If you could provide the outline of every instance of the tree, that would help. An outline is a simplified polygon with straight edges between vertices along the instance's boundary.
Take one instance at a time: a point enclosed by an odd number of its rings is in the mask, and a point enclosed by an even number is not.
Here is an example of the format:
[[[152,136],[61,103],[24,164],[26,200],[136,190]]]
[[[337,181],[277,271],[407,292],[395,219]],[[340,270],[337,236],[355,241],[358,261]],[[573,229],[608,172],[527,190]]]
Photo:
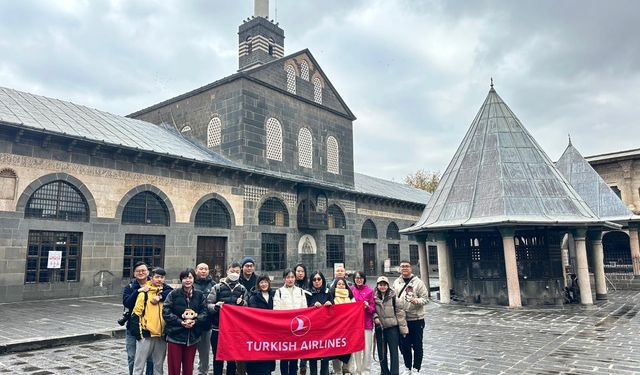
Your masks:
[[[414,174],[410,174],[405,177],[405,183],[416,188],[424,190],[432,194],[436,189],[439,183],[440,179],[440,171],[425,171],[424,169],[420,169]]]

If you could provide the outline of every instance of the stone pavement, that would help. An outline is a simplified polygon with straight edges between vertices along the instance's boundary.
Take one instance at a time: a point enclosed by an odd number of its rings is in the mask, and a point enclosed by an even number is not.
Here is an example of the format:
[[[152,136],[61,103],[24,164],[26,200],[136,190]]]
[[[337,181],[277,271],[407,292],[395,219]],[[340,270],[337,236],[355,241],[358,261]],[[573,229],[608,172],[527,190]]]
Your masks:
[[[448,306],[432,303],[427,308],[427,325],[424,342],[425,356],[421,374],[640,374],[640,317],[636,316],[640,308],[640,293],[629,291],[610,292],[609,300],[590,308],[574,306],[510,310],[505,308],[481,306],[471,307],[456,305]],[[9,343],[32,340],[38,337],[52,339],[61,336],[87,333],[107,336],[121,328],[114,322],[120,315],[119,298],[88,298],[53,301],[27,302],[0,306],[0,315],[4,318],[0,325],[0,343],[7,339]],[[43,375],[50,374],[126,374],[126,358],[123,338],[112,338],[55,348],[0,355],[0,373]],[[379,374],[379,367],[376,363],[371,374]]]

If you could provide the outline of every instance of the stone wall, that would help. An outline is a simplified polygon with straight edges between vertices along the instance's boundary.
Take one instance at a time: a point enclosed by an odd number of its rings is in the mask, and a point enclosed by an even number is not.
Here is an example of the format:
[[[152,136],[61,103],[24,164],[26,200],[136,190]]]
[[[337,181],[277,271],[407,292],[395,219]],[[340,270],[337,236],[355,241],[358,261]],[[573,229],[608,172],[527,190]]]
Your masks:
[[[635,157],[629,159],[591,162],[592,166],[610,187],[616,186],[620,191],[622,200],[635,214],[640,214],[640,157]]]

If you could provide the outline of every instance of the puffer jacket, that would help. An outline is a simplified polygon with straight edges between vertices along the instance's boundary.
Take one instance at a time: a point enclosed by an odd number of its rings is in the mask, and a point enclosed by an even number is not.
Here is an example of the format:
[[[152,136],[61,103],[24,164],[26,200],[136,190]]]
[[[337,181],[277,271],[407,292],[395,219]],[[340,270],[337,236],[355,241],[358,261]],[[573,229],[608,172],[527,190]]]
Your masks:
[[[405,288],[405,282],[402,276],[398,277],[393,284],[393,290],[396,292],[398,305],[405,311],[407,321],[423,319],[425,315],[424,311],[424,307],[428,302],[428,292],[426,286],[419,278],[412,274],[411,279]],[[414,299],[414,297],[417,303],[415,304],[409,302],[409,300]]]
[[[222,302],[226,304],[238,305],[237,301],[239,297],[243,300],[239,305],[246,306],[249,294],[246,288],[239,282],[231,282],[224,278],[214,286],[209,294],[206,298],[207,309],[210,316],[211,322],[213,329],[217,330],[219,326],[219,308],[215,306],[218,302]]]
[[[139,292],[137,299],[131,315],[131,328],[130,333],[139,340],[144,337],[162,337],[165,324],[162,314],[163,302],[161,301],[154,305],[151,301],[153,297],[160,296],[163,291],[163,287],[154,287],[149,280],[145,285],[149,287],[148,292]]]
[[[194,282],[193,287],[197,290],[201,291],[205,297],[206,298],[215,284],[212,277],[209,275],[205,278],[197,278]]]
[[[359,286],[354,284],[350,288],[353,293],[354,298],[356,302],[362,302],[367,301],[369,306],[365,309],[364,320],[364,328],[368,330],[372,330],[374,325],[373,324],[373,315],[375,311],[374,291],[368,285],[364,284]]]
[[[375,291],[375,311],[374,318],[376,317],[380,320],[381,324],[384,329],[398,326],[402,336],[408,334],[408,329],[405,317],[405,312],[400,306],[393,290],[389,288],[383,296],[379,291]],[[396,300],[395,307],[394,306],[394,299]]]
[[[306,296],[309,292],[306,292],[302,289],[294,285],[294,286],[289,288],[286,285],[276,290],[274,297],[274,301],[273,310],[286,310],[303,308],[307,308],[307,301]]]
[[[200,340],[201,333],[208,328],[208,318],[204,295],[200,291],[193,289],[191,297],[187,299],[184,291],[181,286],[171,292],[164,303],[163,310],[163,317],[166,323],[165,327],[166,341],[172,343],[181,344],[189,346],[196,343]],[[186,309],[192,309],[198,314],[195,325],[188,329],[182,326],[182,315]]]

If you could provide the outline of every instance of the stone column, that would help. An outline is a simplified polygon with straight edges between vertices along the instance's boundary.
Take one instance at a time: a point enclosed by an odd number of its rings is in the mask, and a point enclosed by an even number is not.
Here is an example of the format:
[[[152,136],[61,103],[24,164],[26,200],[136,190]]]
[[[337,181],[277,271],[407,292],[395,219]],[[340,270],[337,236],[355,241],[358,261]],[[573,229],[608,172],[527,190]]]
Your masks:
[[[502,236],[505,265],[507,284],[509,303],[509,308],[518,308],[522,306],[519,281],[518,275],[516,255],[514,238],[515,230],[514,228],[501,228],[500,232]]]
[[[594,275],[596,290],[596,300],[607,300],[607,290],[604,266],[604,258],[602,240],[602,231],[598,230],[598,231],[590,233],[591,245],[591,249],[593,256]]]
[[[631,225],[629,228],[629,232],[630,248],[631,256],[633,267],[633,273],[635,277],[640,277],[640,245],[638,231],[638,227]]]
[[[586,241],[586,229],[576,229],[574,232],[574,236],[576,255],[576,267],[578,283],[580,290],[581,303],[584,305],[592,305],[593,303],[588,266],[585,239]]]
[[[430,292],[429,268],[428,265],[428,254],[426,246],[426,237],[417,237],[418,245],[419,263],[421,279],[424,283],[426,287],[428,292],[429,298],[431,297]]]
[[[446,239],[446,233],[437,233],[435,236],[437,246],[438,260],[439,283],[440,297],[440,302],[444,304],[450,304],[450,292],[451,287],[450,278],[451,269],[449,259],[449,252]]]

